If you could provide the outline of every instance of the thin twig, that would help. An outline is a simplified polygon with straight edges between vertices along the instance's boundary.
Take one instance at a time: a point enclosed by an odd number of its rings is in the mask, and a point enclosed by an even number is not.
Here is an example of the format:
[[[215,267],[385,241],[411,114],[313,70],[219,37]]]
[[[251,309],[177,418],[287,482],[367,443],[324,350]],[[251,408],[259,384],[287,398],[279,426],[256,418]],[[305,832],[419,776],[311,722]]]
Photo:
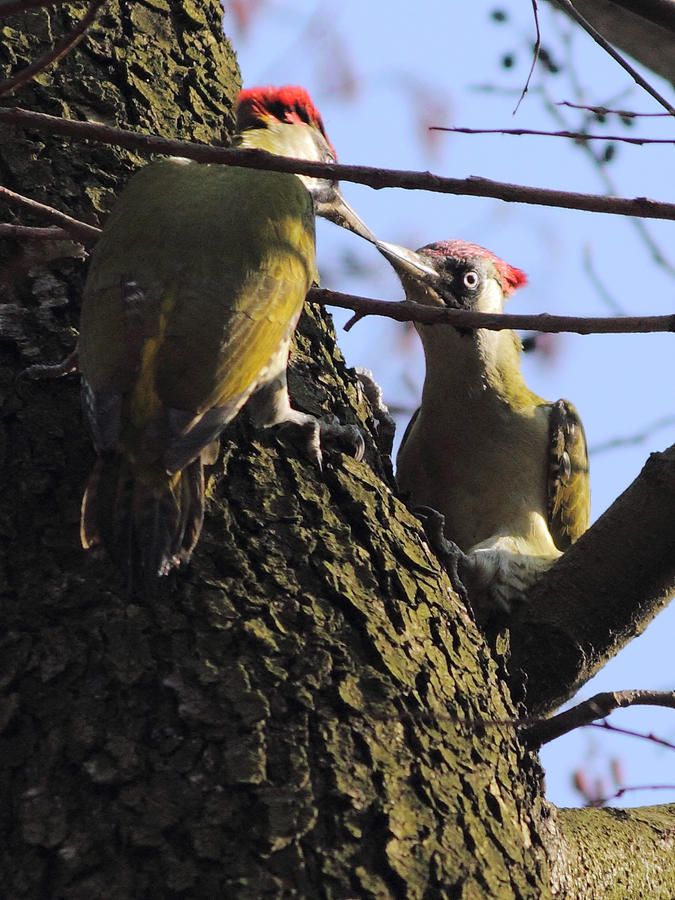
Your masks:
[[[600,693],[570,709],[548,719],[541,719],[524,726],[521,731],[521,736],[528,745],[538,747],[555,739],[577,728],[590,725],[598,719],[604,718],[616,709],[634,706],[659,706],[675,709],[675,691],[626,690],[622,691]],[[608,727],[612,730],[620,730],[606,724],[602,727]]]
[[[592,284],[605,304],[611,311],[613,315],[618,316],[626,315],[625,310],[615,300],[607,289],[595,270],[593,263],[590,246],[586,244],[583,251],[583,269]]]
[[[523,128],[517,129],[482,129],[463,127],[431,126],[428,130],[477,135],[483,135],[494,134],[512,136],[532,136],[561,137],[578,141],[584,141],[599,140],[607,142],[615,141],[638,145],[653,144],[675,144],[675,139],[630,137],[611,135],[595,135],[586,133],[563,130],[557,131],[536,130]]]
[[[636,112],[618,109],[609,108],[604,106],[596,106],[574,103],[570,101],[560,101],[555,103],[556,106],[563,106],[574,109],[583,110],[598,115],[608,115],[612,114],[624,118],[668,117],[671,113],[663,112]]]
[[[651,254],[655,262],[668,271],[671,275],[675,275],[675,268],[666,257],[657,243],[650,233],[644,221],[639,218],[633,217],[630,223]],[[576,145],[592,162],[604,186],[606,195],[614,195],[617,189],[601,160],[594,152],[591,144],[582,142]],[[549,98],[545,98],[545,107],[555,121],[560,124],[567,125],[566,121],[557,105]],[[574,72],[574,67],[570,66],[570,71]]]
[[[431,307],[409,301],[385,301],[316,288],[309,291],[308,301],[353,310],[359,319],[369,315],[379,315],[399,321],[410,321],[428,324],[444,323],[467,328],[485,328],[489,330],[516,329],[549,333],[572,332],[581,334],[602,333],[647,333],[675,331],[675,316],[605,317],[584,317],[554,316],[546,313],[534,315],[491,314],[446,308]],[[17,237],[46,238],[74,237],[86,246],[95,243],[101,233],[100,229],[74,219],[59,211],[0,186],[0,197],[58,224],[61,228],[56,231],[12,225],[1,225],[2,233]]]
[[[600,797],[595,797],[587,801],[587,807],[592,808],[597,808],[605,806],[609,802],[619,799],[625,794],[633,792],[642,791],[668,790],[675,791],[675,784],[656,784],[652,785],[647,785],[627,786],[619,788],[612,794]]]
[[[263,151],[250,149],[229,149],[180,141],[173,141],[154,135],[147,135],[90,122],[80,122],[16,108],[2,107],[0,111],[0,121],[19,127],[32,128],[79,139],[89,139],[130,149],[145,155],[157,154],[182,156],[206,163],[218,163],[276,171],[297,173],[363,184],[376,189],[393,188],[496,198],[508,202],[516,202],[602,213],[660,219],[675,220],[675,204],[658,202],[644,197],[629,199],[561,191],[508,184],[474,176],[464,179],[447,178],[428,172],[386,169],[363,166],[332,164],[274,156]]]
[[[624,447],[638,445],[643,443],[657,431],[664,428],[668,428],[675,425],[675,415],[671,415],[662,417],[652,422],[642,430],[626,437],[618,437],[589,447],[589,455],[594,456],[604,452]]]
[[[7,203],[30,211],[44,220],[52,222],[67,231],[71,237],[77,240],[86,246],[90,246],[98,240],[101,230],[96,227],[77,220],[54,208],[26,197],[0,185],[0,199],[4,199]]]
[[[8,223],[0,223],[0,236],[9,237],[19,240],[36,240],[40,241],[55,240],[73,240],[72,234],[65,229],[58,226],[40,227],[25,226]]]
[[[536,36],[531,65],[525,84],[515,107],[511,115],[516,115],[520,105],[529,89],[530,82],[539,57],[541,45],[541,37],[538,16],[537,0],[531,0],[536,33]]]
[[[0,83],[0,95],[5,94],[27,83],[40,72],[59,61],[81,41],[89,27],[94,21],[99,10],[107,0],[92,0],[85,14],[77,26],[73,29],[49,51],[15,75]]]
[[[652,733],[645,733],[628,729],[621,728],[613,725],[608,722],[605,721],[601,722],[589,722],[586,727],[596,728],[611,732],[644,740],[657,744],[671,750],[675,751],[675,744],[662,738],[658,737]]]
[[[561,7],[575,21],[632,77],[634,81],[648,93],[671,114],[675,116],[675,108],[641,76],[589,22],[583,17],[569,0],[556,0],[557,5]]]
[[[384,316],[402,322],[412,321],[427,324],[443,323],[465,328],[484,328],[489,330],[518,329],[550,333],[571,332],[581,334],[651,333],[675,331],[675,315],[626,317],[585,317],[555,316],[546,313],[535,315],[493,314],[459,309],[432,307],[410,301],[386,301],[330,291],[326,289],[314,288],[306,295],[309,301],[352,310],[361,318],[370,315]]]

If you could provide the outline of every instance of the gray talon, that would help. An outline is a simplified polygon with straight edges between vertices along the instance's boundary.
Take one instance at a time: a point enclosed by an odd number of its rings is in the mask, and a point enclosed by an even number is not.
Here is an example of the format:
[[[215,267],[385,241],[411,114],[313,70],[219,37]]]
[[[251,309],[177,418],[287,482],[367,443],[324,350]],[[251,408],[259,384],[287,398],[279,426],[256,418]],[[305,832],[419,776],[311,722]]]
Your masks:
[[[448,574],[452,584],[460,598],[468,607],[469,597],[465,582],[470,566],[469,559],[456,543],[447,539],[444,534],[445,517],[432,507],[421,506],[413,508],[413,513],[421,522],[432,550],[442,563]]]
[[[347,447],[346,451],[357,461],[361,461],[364,457],[366,445],[362,434],[359,428],[352,424],[340,424],[338,419],[333,416],[334,421],[327,421],[323,418],[320,422],[321,435],[322,441],[326,438],[337,443],[338,446]]]

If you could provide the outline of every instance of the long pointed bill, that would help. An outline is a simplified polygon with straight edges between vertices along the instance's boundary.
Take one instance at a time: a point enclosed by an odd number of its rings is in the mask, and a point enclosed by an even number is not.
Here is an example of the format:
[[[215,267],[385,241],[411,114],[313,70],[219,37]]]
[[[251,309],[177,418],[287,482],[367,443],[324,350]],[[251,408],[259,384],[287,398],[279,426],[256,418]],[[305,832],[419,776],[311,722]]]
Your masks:
[[[392,265],[399,275],[404,275],[433,286],[439,282],[440,277],[435,268],[431,265],[418,253],[407,248],[387,242],[377,241],[376,247]]]
[[[329,201],[316,201],[316,214],[354,233],[372,243],[377,244],[377,240],[375,236],[346,201],[338,189]]]

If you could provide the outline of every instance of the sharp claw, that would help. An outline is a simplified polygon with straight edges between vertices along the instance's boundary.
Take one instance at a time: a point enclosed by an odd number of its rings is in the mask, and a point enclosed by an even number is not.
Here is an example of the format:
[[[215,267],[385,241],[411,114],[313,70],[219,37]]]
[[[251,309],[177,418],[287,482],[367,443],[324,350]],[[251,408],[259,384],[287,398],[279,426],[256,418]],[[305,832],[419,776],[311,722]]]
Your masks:
[[[351,426],[356,429],[357,433],[357,437],[358,441],[356,445],[354,456],[355,460],[359,462],[363,460],[365,454],[366,446],[363,436],[356,426]]]
[[[427,536],[432,537],[440,543],[446,540],[443,534],[445,523],[445,517],[437,510],[428,506],[418,506],[413,509],[413,513],[423,524]]]
[[[321,432],[321,439],[327,438],[335,441],[344,447],[346,445],[350,454],[358,463],[362,460],[366,450],[366,443],[360,430],[356,425],[342,425],[336,418],[335,422],[320,422]]]
[[[306,452],[312,461],[316,463],[321,472],[323,468],[323,457],[321,445],[320,423],[314,417],[307,415],[301,414],[292,419],[282,423],[277,426],[280,431],[292,434],[294,429],[298,431],[302,437],[300,443],[304,452]]]
[[[364,438],[360,430],[357,426],[350,424],[340,424],[338,419],[332,415],[333,421],[320,420],[321,439],[328,438],[332,440],[336,440],[338,444],[347,445],[350,453],[357,461],[361,461],[364,456],[366,447]]]
[[[413,508],[413,513],[421,522],[432,550],[443,564],[458,595],[465,605],[469,606],[469,595],[462,576],[459,570],[468,566],[468,560],[466,555],[453,541],[449,541],[444,535],[445,517],[438,511],[431,507],[425,506]]]
[[[308,452],[316,464],[320,472],[323,472],[323,456],[321,444],[321,430],[316,420],[311,423],[308,445]]]
[[[341,424],[336,416],[330,414],[320,420],[310,415],[293,411],[293,418],[277,426],[283,428],[295,426],[308,435],[303,447],[321,471],[323,467],[323,461],[322,446],[325,440],[332,441],[343,447],[348,446],[350,452],[358,462],[363,458],[365,451],[365,441],[359,429],[355,426],[350,424],[346,425]]]

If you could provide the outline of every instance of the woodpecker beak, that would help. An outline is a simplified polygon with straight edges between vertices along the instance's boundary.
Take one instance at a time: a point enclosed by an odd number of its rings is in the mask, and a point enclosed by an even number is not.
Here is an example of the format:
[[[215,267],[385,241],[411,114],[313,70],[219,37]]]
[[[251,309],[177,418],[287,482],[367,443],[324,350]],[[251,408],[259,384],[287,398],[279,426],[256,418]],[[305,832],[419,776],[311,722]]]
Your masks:
[[[329,200],[315,200],[315,210],[318,215],[329,220],[338,225],[349,230],[368,241],[374,244],[378,243],[376,237],[344,199],[340,191],[336,190]]]
[[[406,276],[430,285],[435,286],[439,284],[440,278],[439,274],[434,267],[427,262],[420,254],[407,248],[390,243],[379,241],[375,243],[377,248],[393,266],[399,276]]]

